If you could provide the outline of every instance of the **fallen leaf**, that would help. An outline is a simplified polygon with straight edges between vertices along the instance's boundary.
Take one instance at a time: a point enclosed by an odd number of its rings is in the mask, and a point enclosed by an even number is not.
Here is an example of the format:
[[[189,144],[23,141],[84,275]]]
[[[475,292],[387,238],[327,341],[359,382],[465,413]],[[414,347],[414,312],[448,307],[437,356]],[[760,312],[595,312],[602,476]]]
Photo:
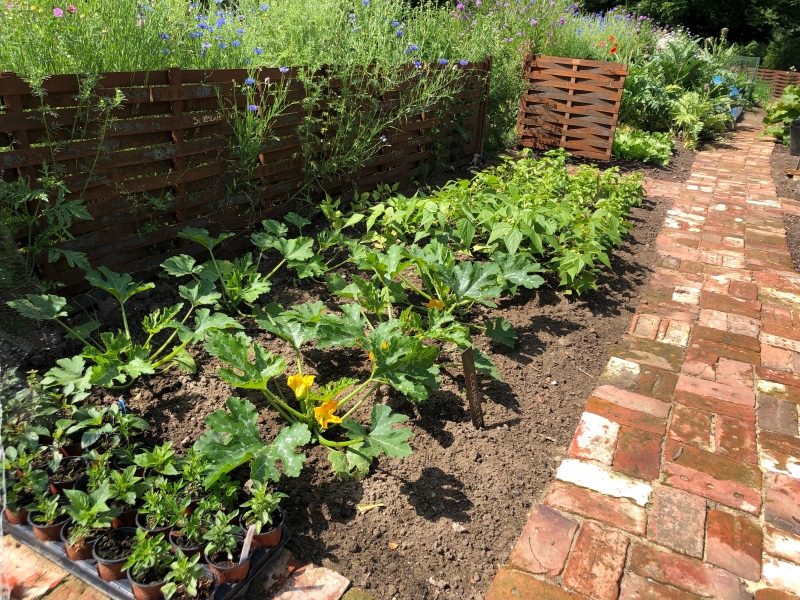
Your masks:
[[[396,550],[399,546],[399,544],[398,543],[390,542],[388,545],[389,549],[394,550]]]
[[[356,507],[358,511],[362,514],[366,513],[367,511],[386,506],[382,503],[377,503],[375,504],[357,504]]]

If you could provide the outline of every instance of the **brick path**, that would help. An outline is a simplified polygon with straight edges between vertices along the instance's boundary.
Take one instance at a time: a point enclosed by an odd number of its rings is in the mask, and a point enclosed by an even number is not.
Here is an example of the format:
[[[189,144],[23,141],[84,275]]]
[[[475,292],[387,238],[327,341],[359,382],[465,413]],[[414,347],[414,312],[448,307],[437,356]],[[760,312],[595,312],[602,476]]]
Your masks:
[[[684,185],[658,182],[650,186],[652,194],[676,196],[658,241],[660,259],[627,334],[614,349],[600,383],[588,401],[569,450],[541,504],[535,506],[506,566],[497,573],[486,600],[637,599],[719,599],[797,600],[800,593],[800,433],[797,420],[800,401],[800,276],[794,272],[786,244],[783,213],[800,214],[800,204],[777,197],[770,170],[771,142],[756,140],[756,130],[741,128],[732,143],[697,155],[690,178]]]

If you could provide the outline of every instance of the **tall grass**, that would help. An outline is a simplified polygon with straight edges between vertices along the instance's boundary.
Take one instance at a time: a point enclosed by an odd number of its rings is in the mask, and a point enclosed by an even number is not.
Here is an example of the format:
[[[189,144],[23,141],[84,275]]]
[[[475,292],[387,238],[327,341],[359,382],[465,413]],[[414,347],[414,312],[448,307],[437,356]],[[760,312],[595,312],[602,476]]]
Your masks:
[[[331,65],[345,69],[358,65],[397,66],[416,62],[474,62],[493,56],[490,114],[489,145],[498,146],[512,129],[519,97],[523,87],[521,61],[526,52],[608,60],[630,60],[646,53],[655,42],[649,19],[615,9],[605,15],[580,15],[577,4],[563,0],[509,0],[505,2],[471,0],[443,5],[426,1],[416,8],[402,0],[206,0],[200,3],[177,0],[49,0],[42,4],[35,2],[10,2],[0,9],[0,69],[36,79],[53,74],[165,69],[176,66],[184,68],[238,68]]]

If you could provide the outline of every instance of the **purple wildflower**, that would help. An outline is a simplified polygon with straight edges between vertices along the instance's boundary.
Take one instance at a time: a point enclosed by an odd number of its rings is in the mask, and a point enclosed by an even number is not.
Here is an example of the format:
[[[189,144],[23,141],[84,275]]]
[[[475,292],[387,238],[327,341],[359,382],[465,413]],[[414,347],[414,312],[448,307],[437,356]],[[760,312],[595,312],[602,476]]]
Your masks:
[[[262,55],[263,53],[263,49],[258,47],[254,48],[254,53],[257,55]]]
[[[245,84],[250,85],[252,85],[256,82],[254,78],[249,77],[245,79]]]
[[[449,61],[447,59],[443,58],[442,58],[438,61],[440,65],[445,65],[449,64]]]
[[[415,51],[419,50],[419,49],[418,45],[412,44],[409,47],[409,48],[411,51]]]
[[[226,44],[223,42],[222,41],[219,45],[219,48],[223,49],[227,48],[227,44]]]
[[[245,33],[245,30],[241,28],[240,28],[236,30],[237,35],[238,34],[241,35]]]
[[[258,106],[253,104],[249,105],[248,105],[247,109],[251,112],[257,112],[258,110]]]
[[[284,66],[280,66],[282,67],[279,67],[279,71],[284,74],[289,72],[289,67]]]
[[[63,10],[60,8],[57,7],[53,8],[53,15],[58,18],[62,18],[64,14]]]
[[[395,31],[396,36],[401,37],[403,35],[403,31],[398,29],[398,30]]]
[[[458,63],[463,67],[468,66],[469,64],[469,62],[465,60],[462,60]]]
[[[211,47],[211,43],[209,42],[202,42],[202,48],[207,49]]]
[[[231,43],[232,46],[235,47],[239,47],[241,43],[239,40],[233,40]]]

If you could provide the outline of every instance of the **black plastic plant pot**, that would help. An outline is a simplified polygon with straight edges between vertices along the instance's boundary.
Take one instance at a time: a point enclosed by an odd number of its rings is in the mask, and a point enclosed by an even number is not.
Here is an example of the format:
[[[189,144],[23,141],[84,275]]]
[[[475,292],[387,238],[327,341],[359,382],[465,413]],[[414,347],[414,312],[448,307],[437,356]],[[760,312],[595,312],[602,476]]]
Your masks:
[[[220,585],[240,582],[247,578],[249,570],[252,552],[244,563],[238,565],[242,544],[243,546],[243,537],[236,535],[239,542],[239,552],[234,554],[234,565],[229,565],[216,563],[212,561],[211,557],[206,556],[209,567],[216,577]]]
[[[148,527],[145,521],[145,517],[141,513],[137,513],[135,520],[136,526],[140,529],[144,530],[147,534],[147,537],[151,537],[155,536],[159,534],[163,534],[165,538],[168,538],[170,532],[173,528],[173,526],[169,526],[158,528],[154,528],[152,529]]]
[[[282,536],[282,527],[285,520],[285,516],[281,508],[278,506],[273,514],[273,528],[253,535],[253,548],[260,549],[267,549],[276,547],[280,544]],[[249,526],[245,521],[243,515],[240,519],[240,527],[246,532]]]
[[[137,529],[132,527],[123,527],[116,529],[110,530],[99,537],[92,550],[92,557],[97,561],[97,570],[100,577],[105,581],[115,581],[126,577],[127,571],[123,568],[129,554],[113,559],[102,558],[98,553],[102,553],[104,548],[104,540],[113,539],[134,539]]]
[[[130,583],[135,600],[162,600],[164,596],[162,589],[166,582],[165,580],[154,584],[140,584],[134,580],[129,569],[127,572],[127,577]]]
[[[185,556],[190,557],[196,554],[201,554],[200,562],[206,562],[204,552],[204,545],[186,547],[179,544],[177,540],[181,535],[181,531],[172,529],[169,533],[169,541],[174,550],[180,549]]]
[[[27,517],[27,522],[33,529],[35,537],[40,541],[59,541],[61,538],[61,530],[71,519],[66,515],[62,515],[58,522],[48,525],[41,525],[35,521],[36,513],[31,511]]]
[[[137,527],[136,518],[138,511],[135,507],[125,511],[121,511],[119,515],[112,520],[112,528],[116,529],[119,528],[133,528]]]
[[[84,475],[88,467],[88,461],[84,458],[77,456],[62,459],[58,469],[60,469],[65,466],[71,466],[77,464],[83,465],[83,470],[78,474],[68,480],[54,481],[53,478],[54,473],[48,469],[48,473],[50,477],[49,482],[50,491],[54,494],[60,494],[65,489],[74,489],[79,481]]]
[[[209,593],[201,595],[199,588],[198,590],[198,594],[195,598],[195,600],[212,600],[215,596],[218,585],[218,580],[214,573],[209,569],[205,567],[205,577],[208,577],[211,581],[211,589]]]
[[[82,540],[73,545],[69,541],[69,535],[72,523],[71,521],[60,530],[60,540],[64,542],[66,554],[70,560],[75,561],[87,560],[92,558],[93,549],[98,537]]]

